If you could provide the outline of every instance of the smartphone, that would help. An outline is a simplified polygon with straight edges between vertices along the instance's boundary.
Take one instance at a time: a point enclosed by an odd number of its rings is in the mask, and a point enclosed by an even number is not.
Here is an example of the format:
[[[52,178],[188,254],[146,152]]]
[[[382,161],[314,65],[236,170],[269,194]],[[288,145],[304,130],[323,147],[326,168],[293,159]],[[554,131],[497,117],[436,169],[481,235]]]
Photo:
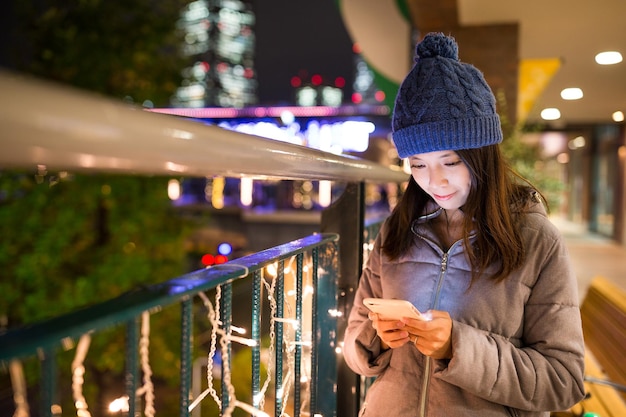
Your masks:
[[[362,303],[370,310],[381,315],[381,317],[387,319],[401,319],[402,317],[406,317],[424,320],[428,320],[413,304],[406,300],[374,298],[365,298]]]

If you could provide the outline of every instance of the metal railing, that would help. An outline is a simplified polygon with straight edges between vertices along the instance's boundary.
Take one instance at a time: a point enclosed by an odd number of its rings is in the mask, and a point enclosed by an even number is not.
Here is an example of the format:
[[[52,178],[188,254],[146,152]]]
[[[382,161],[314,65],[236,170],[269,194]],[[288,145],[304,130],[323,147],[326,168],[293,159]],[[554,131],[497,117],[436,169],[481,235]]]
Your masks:
[[[217,267],[196,271],[157,285],[140,288],[103,303],[0,335],[0,363],[8,364],[13,360],[37,354],[41,367],[39,414],[43,416],[57,415],[58,392],[56,355],[61,345],[78,340],[112,326],[125,326],[125,389],[128,402],[127,415],[139,415],[142,394],[144,407],[152,401],[146,395],[146,375],[150,375],[143,349],[150,340],[143,330],[154,312],[179,303],[181,311],[179,416],[189,415],[197,404],[198,394],[192,387],[193,349],[194,304],[203,301],[212,322],[213,347],[217,333],[225,343],[221,347],[222,364],[221,395],[205,391],[219,401],[222,415],[229,414],[236,405],[254,415],[262,415],[265,387],[261,387],[261,323],[264,286],[268,302],[273,306],[269,322],[274,369],[272,376],[274,415],[285,415],[286,397],[293,392],[289,405],[293,415],[346,416],[357,414],[359,397],[359,379],[347,369],[341,358],[341,338],[367,248],[367,240],[373,240],[381,221],[365,224],[364,183],[401,183],[408,177],[401,170],[358,159],[335,155],[303,147],[233,132],[167,115],[145,112],[122,103],[14,74],[0,71],[0,124],[4,127],[0,131],[0,168],[43,166],[51,169],[187,176],[215,176],[342,181],[348,183],[341,197],[323,213],[319,233],[235,260]],[[242,339],[233,335],[232,285],[244,279],[251,280],[251,327],[252,379],[251,406],[238,399],[229,384],[230,356],[233,341]],[[285,294],[285,262],[297,264],[289,280],[294,301],[287,301]],[[308,311],[302,308],[307,291],[302,279],[310,279],[311,306]],[[80,386],[71,388],[78,415],[82,397]],[[301,368],[305,351],[310,369],[305,379]],[[277,265],[276,277],[267,277],[266,267]],[[216,312],[207,294],[215,290],[214,301],[220,305]],[[82,362],[71,371],[82,380]],[[310,319],[310,336],[304,337],[302,330]],[[147,407],[142,411],[146,416],[154,413]],[[293,388],[288,393],[283,389],[290,384]],[[138,388],[141,375],[145,383]]]
[[[253,290],[250,296],[251,323],[253,398],[257,398],[261,390],[261,293],[264,268],[273,263],[278,264],[272,296],[277,302],[271,325],[275,336],[274,347],[276,367],[274,381],[275,414],[281,416],[283,408],[280,400],[283,384],[282,367],[284,350],[294,352],[294,381],[299,381],[301,374],[300,365],[303,346],[310,344],[311,358],[310,415],[317,414],[327,416],[334,414],[336,385],[327,383],[335,379],[336,312],[337,254],[337,234],[320,234],[307,237],[214,267],[189,273],[166,282],[135,290],[103,303],[26,327],[12,330],[0,337],[0,360],[4,361],[36,354],[42,359],[40,415],[53,415],[58,400],[55,395],[57,388],[55,381],[56,367],[55,358],[64,341],[75,339],[117,325],[126,325],[126,392],[129,406],[128,415],[135,415],[137,385],[140,379],[137,354],[140,350],[139,325],[142,314],[179,303],[181,307],[180,376],[180,416],[190,413],[193,324],[193,304],[198,294],[220,287],[220,323],[228,345],[232,332],[232,285],[235,280],[246,278],[253,280]],[[312,321],[311,340],[303,341],[301,332],[303,320],[302,312],[304,264],[305,256],[309,257],[312,290],[311,315]],[[285,262],[292,258],[296,258],[294,306],[289,315],[283,308],[287,303],[284,296],[285,278]],[[285,339],[283,329],[284,321],[298,323],[292,345],[282,349]],[[221,409],[228,409],[230,398],[226,378],[222,378]],[[294,415],[300,415],[300,390],[298,386],[294,406]],[[229,367],[226,363],[222,365],[223,373]]]
[[[56,169],[197,177],[223,176],[240,178],[320,180],[355,182],[404,182],[408,176],[399,168],[386,167],[370,161],[338,155],[300,146],[231,131],[186,120],[179,117],[151,112],[117,101],[0,70],[0,127],[0,145],[0,167],[34,167],[43,165],[52,170]]]

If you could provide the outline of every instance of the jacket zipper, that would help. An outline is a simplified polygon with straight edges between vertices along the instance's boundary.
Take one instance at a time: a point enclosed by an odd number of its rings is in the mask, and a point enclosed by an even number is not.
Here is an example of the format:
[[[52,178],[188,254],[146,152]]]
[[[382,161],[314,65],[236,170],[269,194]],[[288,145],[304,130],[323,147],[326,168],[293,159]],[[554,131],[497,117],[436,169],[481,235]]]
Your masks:
[[[426,412],[427,396],[431,374],[431,368],[432,358],[426,356],[426,362],[425,367],[424,376],[420,406],[420,417],[426,417]],[[439,297],[443,281],[444,276],[447,269],[447,264],[449,252],[445,252],[442,257],[441,262],[441,267],[439,279],[434,301],[433,306],[434,310],[438,307],[439,301]]]
[[[508,407],[506,408],[508,412],[511,417],[518,417],[519,415],[518,411],[517,410],[510,407]]]
[[[433,309],[438,309],[439,305],[440,292],[442,287],[443,283],[444,276],[447,269],[447,264],[449,253],[450,252],[447,252],[443,254],[441,261],[441,271],[435,298],[433,305]]]

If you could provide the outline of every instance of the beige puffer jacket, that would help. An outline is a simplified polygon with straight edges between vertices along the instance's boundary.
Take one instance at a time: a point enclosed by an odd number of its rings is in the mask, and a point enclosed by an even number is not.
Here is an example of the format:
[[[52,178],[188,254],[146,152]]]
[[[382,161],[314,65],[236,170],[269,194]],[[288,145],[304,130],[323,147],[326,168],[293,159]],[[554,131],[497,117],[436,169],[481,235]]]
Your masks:
[[[389,262],[379,249],[385,230],[383,226],[362,275],[344,339],[344,353],[347,364],[358,374],[377,377],[367,394],[360,416],[368,417],[415,416],[425,417],[500,416],[549,416],[548,410],[563,410],[583,399],[584,350],[576,280],[570,265],[567,250],[559,232],[548,219],[542,205],[536,203],[527,215],[522,234],[527,250],[527,259],[524,266],[498,285],[489,279],[478,280],[469,288],[470,269],[460,240],[444,254],[425,221],[418,221],[412,226],[415,237],[413,248],[399,260]],[[424,356],[411,344],[381,352],[380,341],[371,325],[361,300],[367,297],[408,299],[421,311],[432,309],[448,311],[453,319],[452,342],[453,359],[449,360],[435,360]]]

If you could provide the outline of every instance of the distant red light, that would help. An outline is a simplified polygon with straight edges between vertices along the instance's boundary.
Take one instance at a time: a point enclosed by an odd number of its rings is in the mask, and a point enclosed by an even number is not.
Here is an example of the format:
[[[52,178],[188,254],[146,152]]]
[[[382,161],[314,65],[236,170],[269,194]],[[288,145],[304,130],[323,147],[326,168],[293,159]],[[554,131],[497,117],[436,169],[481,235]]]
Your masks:
[[[295,88],[300,87],[302,83],[302,82],[301,78],[297,76],[293,76],[291,79],[291,86]]]
[[[215,264],[222,264],[227,262],[228,261],[228,257],[220,254],[215,256]]]
[[[204,254],[201,259],[201,263],[205,266],[210,266],[215,264],[216,262],[215,256],[211,254]]]
[[[318,86],[322,84],[322,76],[318,74],[316,74],[311,77],[311,81],[313,85]]]
[[[379,90],[375,94],[375,99],[380,102],[384,101],[386,96],[384,92]]]
[[[352,101],[353,103],[358,104],[362,102],[362,95],[359,93],[353,93],[352,97]]]
[[[360,46],[356,43],[354,43],[352,49],[355,54],[359,54],[361,53],[361,49]]]
[[[335,86],[339,88],[343,88],[345,85],[345,79],[342,77],[337,77],[335,80]]]

